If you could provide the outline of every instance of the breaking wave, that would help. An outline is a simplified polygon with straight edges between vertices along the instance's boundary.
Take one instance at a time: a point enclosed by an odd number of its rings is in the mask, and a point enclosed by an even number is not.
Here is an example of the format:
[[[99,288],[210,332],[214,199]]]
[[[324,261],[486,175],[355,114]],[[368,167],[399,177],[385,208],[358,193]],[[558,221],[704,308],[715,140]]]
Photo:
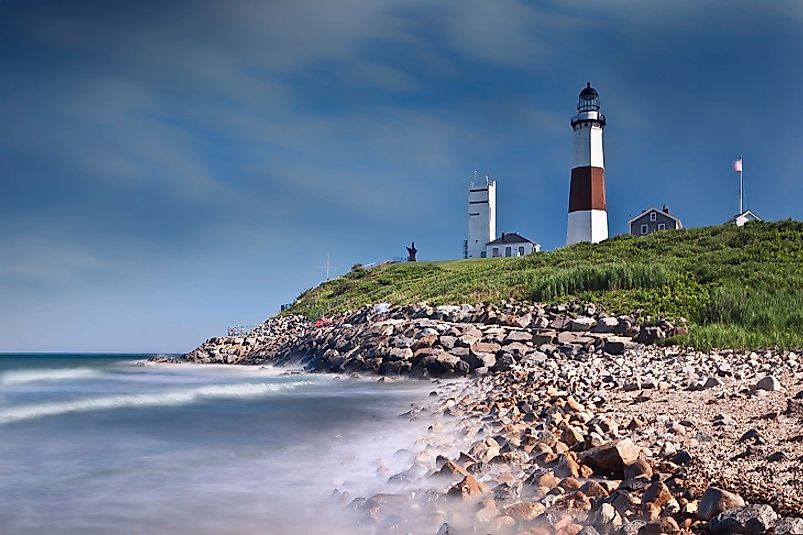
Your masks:
[[[0,376],[0,384],[5,385],[14,385],[32,382],[47,381],[53,381],[79,379],[97,377],[102,374],[98,370],[94,370],[89,368],[65,368],[61,369],[47,369],[35,370],[13,371],[7,372]]]
[[[211,385],[189,389],[161,393],[131,394],[73,400],[69,401],[25,405],[0,411],[0,424],[41,417],[58,415],[66,413],[133,407],[188,404],[200,399],[223,398],[237,398],[256,397],[312,384],[312,381],[296,381],[282,384],[253,383],[221,385]]]

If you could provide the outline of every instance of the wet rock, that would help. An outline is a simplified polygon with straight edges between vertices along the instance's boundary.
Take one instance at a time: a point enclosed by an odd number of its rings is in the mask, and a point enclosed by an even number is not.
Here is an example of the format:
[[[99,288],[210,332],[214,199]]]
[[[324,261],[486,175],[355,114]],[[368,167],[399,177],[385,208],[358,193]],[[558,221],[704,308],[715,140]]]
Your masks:
[[[504,513],[512,517],[518,522],[529,522],[544,514],[546,510],[545,506],[540,503],[532,501],[527,501],[525,502],[519,502],[512,504],[504,509]]]
[[[435,474],[436,476],[454,478],[454,479],[463,478],[469,475],[468,471],[462,466],[448,459],[443,465],[439,471]]]
[[[467,475],[458,483],[448,490],[448,497],[465,499],[474,498],[478,498],[488,490],[486,486],[476,481],[476,479],[471,475]]]
[[[745,505],[744,500],[738,495],[732,492],[717,487],[711,486],[705,492],[699,503],[697,511],[697,517],[703,520],[710,520],[725,511],[741,507]]]

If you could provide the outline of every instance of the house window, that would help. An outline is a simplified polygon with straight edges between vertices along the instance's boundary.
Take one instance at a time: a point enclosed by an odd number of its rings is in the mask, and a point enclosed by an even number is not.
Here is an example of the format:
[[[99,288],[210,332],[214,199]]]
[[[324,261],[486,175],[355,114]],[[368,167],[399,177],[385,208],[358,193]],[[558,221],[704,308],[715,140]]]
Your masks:
[[[505,256],[508,257],[512,256],[512,248],[510,247],[506,247],[505,250]]]
[[[657,215],[655,212],[651,212],[650,215],[650,220],[651,222],[655,222],[657,219]]]
[[[499,257],[499,248],[495,247],[492,250],[492,257]]]
[[[524,256],[525,254],[525,247],[523,246],[519,246],[518,251],[519,256]]]
[[[657,230],[666,230],[666,224],[664,223],[658,223],[657,228]]]
[[[640,228],[640,232],[643,236],[644,235],[648,234],[648,225],[646,224],[642,224]]]
[[[487,257],[487,253],[484,251],[483,250],[480,254],[481,259],[482,258],[486,258]]]

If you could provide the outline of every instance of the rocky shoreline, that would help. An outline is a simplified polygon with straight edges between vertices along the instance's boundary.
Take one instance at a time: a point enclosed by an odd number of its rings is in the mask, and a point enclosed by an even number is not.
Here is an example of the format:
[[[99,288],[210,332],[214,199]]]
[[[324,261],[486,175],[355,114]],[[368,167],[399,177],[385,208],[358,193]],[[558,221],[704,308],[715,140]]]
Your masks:
[[[634,317],[610,317],[588,305],[545,306],[513,303],[501,306],[471,305],[448,307],[378,305],[312,324],[297,316],[271,318],[247,337],[215,337],[184,357],[187,361],[208,363],[300,365],[310,371],[433,378],[436,386],[428,403],[414,407],[404,417],[431,422],[428,435],[419,441],[409,471],[387,475],[390,493],[356,499],[339,490],[335,496],[357,515],[362,530],[379,533],[623,533],[803,533],[803,359],[793,353],[716,351],[704,353],[675,346],[661,347],[652,344],[684,330],[662,320],[641,327]],[[467,375],[470,380],[443,380]]]

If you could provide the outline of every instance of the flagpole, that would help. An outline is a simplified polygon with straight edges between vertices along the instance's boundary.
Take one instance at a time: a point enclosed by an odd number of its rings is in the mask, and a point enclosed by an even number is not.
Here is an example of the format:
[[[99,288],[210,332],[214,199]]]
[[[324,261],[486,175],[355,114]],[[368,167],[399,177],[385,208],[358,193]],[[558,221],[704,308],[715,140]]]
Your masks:
[[[739,176],[740,176],[739,183],[739,214],[744,213],[743,208],[743,157],[741,154],[739,159],[740,163]]]

